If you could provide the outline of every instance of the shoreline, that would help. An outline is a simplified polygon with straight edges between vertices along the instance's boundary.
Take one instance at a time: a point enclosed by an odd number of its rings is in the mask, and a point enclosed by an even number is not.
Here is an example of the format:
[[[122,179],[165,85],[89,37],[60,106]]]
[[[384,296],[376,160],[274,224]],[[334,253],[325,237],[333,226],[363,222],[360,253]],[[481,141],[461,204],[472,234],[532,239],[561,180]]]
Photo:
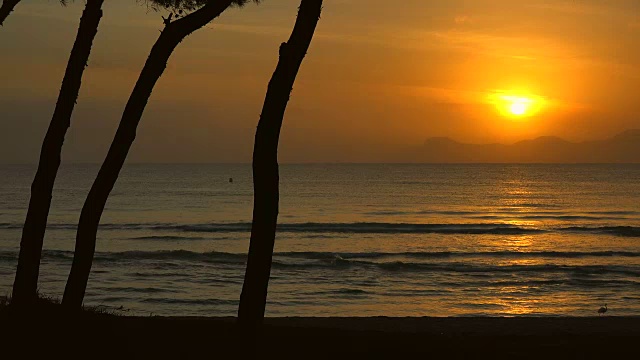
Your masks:
[[[258,346],[261,356],[313,358],[317,357],[348,358],[347,354],[369,354],[392,357],[402,354],[417,354],[445,356],[449,358],[507,357],[530,358],[614,358],[635,351],[640,340],[640,317],[595,316],[591,317],[316,317],[266,317]],[[163,357],[193,358],[197,356],[238,355],[248,344],[246,338],[236,325],[234,317],[135,317],[85,313],[70,317],[57,312],[25,317],[6,311],[0,314],[0,337],[14,349],[23,349],[30,344],[41,344],[28,350],[48,355],[59,353],[79,357],[88,352],[109,357]]]

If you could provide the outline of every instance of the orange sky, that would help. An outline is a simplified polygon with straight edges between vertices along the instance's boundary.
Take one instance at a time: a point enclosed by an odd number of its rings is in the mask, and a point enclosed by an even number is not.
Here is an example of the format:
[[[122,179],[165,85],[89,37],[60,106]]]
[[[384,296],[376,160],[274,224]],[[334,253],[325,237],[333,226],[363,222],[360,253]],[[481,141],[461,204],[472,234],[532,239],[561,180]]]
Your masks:
[[[446,136],[468,143],[509,142],[544,135],[554,135],[575,141],[608,137],[629,128],[640,128],[640,2],[636,0],[507,1],[503,0],[402,1],[402,5],[384,0],[325,0],[324,12],[313,43],[299,75],[286,116],[282,134],[280,157],[283,162],[377,161],[394,149],[422,144],[427,137]],[[250,162],[253,137],[267,84],[276,63],[279,43],[287,39],[295,18],[298,0],[264,0],[263,5],[231,10],[178,46],[146,109],[129,161],[142,162]],[[41,141],[49,121],[84,2],[78,1],[63,9],[55,1],[35,0],[21,3],[0,31],[0,70],[0,162],[36,162]],[[162,24],[160,16],[133,1],[115,0],[107,2],[63,154],[65,162],[101,162],[105,154],[131,89]],[[535,110],[523,117],[510,116],[497,98],[515,96],[536,100]]]

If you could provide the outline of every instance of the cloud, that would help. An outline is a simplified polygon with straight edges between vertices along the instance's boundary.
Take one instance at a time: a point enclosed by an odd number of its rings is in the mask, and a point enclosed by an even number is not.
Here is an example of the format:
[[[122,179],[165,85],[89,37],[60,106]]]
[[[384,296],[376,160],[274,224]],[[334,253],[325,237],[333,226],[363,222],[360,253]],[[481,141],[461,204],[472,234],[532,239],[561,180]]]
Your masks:
[[[462,24],[471,23],[473,22],[472,18],[466,15],[459,15],[454,18],[454,22],[457,24],[461,25]]]
[[[273,36],[284,37],[288,36],[292,29],[286,27],[278,26],[243,24],[219,23],[215,23],[210,25],[213,28],[224,31],[233,32],[245,33],[257,35]]]
[[[447,31],[435,31],[423,32],[419,37],[423,38],[428,37],[448,48],[486,55],[501,57],[506,57],[515,59],[528,61],[540,58],[573,58],[573,54],[570,54],[565,44],[544,37],[534,36],[515,36],[499,35],[474,31],[449,30]]]
[[[580,3],[573,1],[568,2],[557,1],[552,3],[540,3],[528,5],[531,6],[529,7],[545,10],[553,11],[562,13],[573,14],[589,15],[600,14],[611,9],[610,6],[584,3]]]

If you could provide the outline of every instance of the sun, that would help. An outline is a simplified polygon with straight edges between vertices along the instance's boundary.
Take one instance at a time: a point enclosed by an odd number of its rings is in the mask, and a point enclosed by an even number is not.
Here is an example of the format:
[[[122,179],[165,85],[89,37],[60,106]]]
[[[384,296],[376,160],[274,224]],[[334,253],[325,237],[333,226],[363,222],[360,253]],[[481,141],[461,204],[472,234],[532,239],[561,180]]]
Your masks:
[[[508,110],[512,115],[517,116],[521,116],[526,115],[530,107],[532,102],[530,99],[522,97],[513,97],[507,96],[503,98],[507,102]]]
[[[489,95],[489,102],[495,106],[501,115],[514,119],[526,119],[536,114],[541,110],[543,103],[543,98],[537,96],[525,94],[496,91]]]

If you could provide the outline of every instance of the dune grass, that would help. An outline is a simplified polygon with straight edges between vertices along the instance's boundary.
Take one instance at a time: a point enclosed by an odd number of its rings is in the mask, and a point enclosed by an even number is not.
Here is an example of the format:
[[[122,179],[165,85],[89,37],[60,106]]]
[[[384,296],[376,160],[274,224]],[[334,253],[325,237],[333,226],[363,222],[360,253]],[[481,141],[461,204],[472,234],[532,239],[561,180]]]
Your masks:
[[[38,297],[37,301],[33,306],[29,306],[28,309],[30,312],[45,313],[50,313],[67,312],[67,310],[62,307],[61,300],[57,297],[38,292]],[[129,310],[122,307],[116,308],[103,305],[96,305],[94,306],[83,306],[81,312],[81,313],[98,315],[121,316]],[[11,294],[0,297],[0,312],[13,312],[15,307],[11,303]]]

